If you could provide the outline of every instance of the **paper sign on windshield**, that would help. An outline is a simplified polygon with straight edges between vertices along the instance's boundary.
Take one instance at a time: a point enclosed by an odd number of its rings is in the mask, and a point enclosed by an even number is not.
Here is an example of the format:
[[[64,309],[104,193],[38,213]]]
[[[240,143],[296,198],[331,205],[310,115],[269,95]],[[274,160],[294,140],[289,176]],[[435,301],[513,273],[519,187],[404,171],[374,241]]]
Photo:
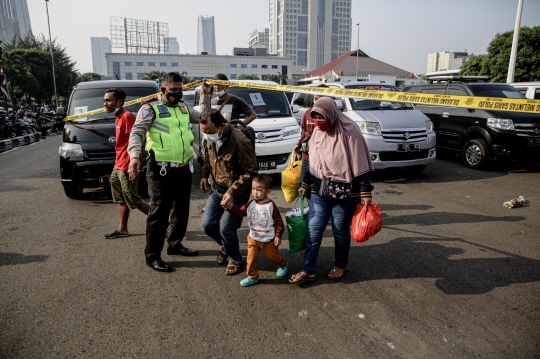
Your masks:
[[[252,101],[253,106],[264,106],[266,105],[260,93],[249,93],[249,95]]]
[[[78,115],[83,113],[88,112],[88,106],[83,106],[79,107],[75,107],[74,110],[73,115]],[[80,120],[86,120],[87,117],[82,117],[84,118],[80,118]]]

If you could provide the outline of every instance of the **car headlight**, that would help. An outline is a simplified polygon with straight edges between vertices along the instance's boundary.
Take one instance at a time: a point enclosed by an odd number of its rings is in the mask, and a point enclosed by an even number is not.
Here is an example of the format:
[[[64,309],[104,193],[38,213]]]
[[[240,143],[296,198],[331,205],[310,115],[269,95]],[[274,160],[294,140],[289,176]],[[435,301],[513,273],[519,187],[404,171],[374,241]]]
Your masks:
[[[376,135],[381,136],[382,134],[381,128],[379,123],[378,122],[374,122],[360,121],[362,122],[358,122],[358,124],[363,134]]]
[[[487,125],[492,128],[496,129],[511,130],[515,130],[515,128],[512,120],[508,119],[488,118],[487,119]]]
[[[427,122],[426,120],[426,132],[427,134],[435,132],[434,131],[434,125],[432,121],[428,120]]]
[[[289,127],[285,127],[283,134],[284,137],[288,137],[293,136],[300,133],[300,127],[298,126],[287,126]]]
[[[82,148],[80,144],[64,143],[59,148],[58,154],[59,152],[60,156],[65,158],[79,156],[83,156],[83,152]]]

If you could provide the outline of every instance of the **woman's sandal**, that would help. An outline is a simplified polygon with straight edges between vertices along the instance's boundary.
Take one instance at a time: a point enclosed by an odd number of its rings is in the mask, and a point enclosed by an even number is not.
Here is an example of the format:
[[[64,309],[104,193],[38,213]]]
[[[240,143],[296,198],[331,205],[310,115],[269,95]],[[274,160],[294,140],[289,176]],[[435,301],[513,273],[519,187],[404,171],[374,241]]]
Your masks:
[[[306,282],[310,282],[315,280],[316,275],[309,275],[303,272],[300,272],[295,275],[291,276],[290,280],[289,278],[289,283],[296,284],[301,284]]]
[[[226,263],[228,259],[228,255],[222,250],[220,250],[217,256],[217,264],[222,265]]]
[[[239,273],[241,268],[242,264],[235,262],[229,262],[225,270],[225,274],[228,275],[233,275]]]
[[[342,269],[334,266],[327,276],[328,279],[333,280],[338,280],[342,278],[346,271],[346,269]]]

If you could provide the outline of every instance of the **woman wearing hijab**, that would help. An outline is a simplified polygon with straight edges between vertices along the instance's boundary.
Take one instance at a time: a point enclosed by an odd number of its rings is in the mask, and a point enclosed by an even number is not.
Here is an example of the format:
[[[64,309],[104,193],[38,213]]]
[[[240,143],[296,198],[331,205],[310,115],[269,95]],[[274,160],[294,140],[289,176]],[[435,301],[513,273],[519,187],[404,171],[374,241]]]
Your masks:
[[[290,278],[289,283],[300,284],[315,279],[317,259],[324,231],[330,218],[335,242],[335,258],[334,265],[327,277],[334,280],[342,278],[347,266],[351,241],[350,230],[353,215],[361,199],[366,211],[372,200],[371,192],[373,188],[370,182],[369,175],[373,168],[367,145],[358,125],[339,111],[332,98],[324,97],[317,100],[311,112],[311,117],[316,125],[309,143],[309,169],[303,176],[299,195],[303,197],[311,190],[311,198],[308,217],[308,230],[302,271]]]

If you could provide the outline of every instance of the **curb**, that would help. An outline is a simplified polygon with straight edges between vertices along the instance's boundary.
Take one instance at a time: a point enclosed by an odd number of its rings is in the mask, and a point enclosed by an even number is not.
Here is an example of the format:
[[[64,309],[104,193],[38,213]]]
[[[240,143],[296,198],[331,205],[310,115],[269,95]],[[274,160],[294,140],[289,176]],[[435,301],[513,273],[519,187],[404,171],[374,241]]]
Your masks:
[[[40,133],[35,132],[29,135],[26,135],[13,138],[9,139],[0,140],[0,152],[3,152],[11,149],[15,147],[26,145],[34,142],[38,142],[39,141],[41,136]]]

